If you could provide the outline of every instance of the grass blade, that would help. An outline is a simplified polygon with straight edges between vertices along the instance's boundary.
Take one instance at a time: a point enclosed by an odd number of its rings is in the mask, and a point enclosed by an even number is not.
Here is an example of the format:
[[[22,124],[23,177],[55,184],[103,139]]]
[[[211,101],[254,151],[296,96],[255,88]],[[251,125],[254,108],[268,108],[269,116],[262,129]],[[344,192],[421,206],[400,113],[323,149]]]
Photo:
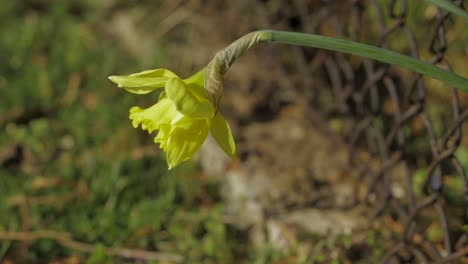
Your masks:
[[[451,2],[447,0],[425,0],[445,10],[454,14],[462,17],[468,20],[468,12],[459,7],[455,5]]]

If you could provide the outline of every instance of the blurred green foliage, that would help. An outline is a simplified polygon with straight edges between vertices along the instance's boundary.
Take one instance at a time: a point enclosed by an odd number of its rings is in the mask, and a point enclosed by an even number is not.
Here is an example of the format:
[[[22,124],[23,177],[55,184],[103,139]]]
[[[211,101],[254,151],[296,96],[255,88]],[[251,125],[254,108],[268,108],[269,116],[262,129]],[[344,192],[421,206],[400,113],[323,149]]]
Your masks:
[[[142,67],[138,59],[127,52],[105,29],[107,25],[98,6],[91,1],[62,1],[41,5],[39,1],[1,1],[0,7],[0,90],[2,94],[0,108],[0,163],[0,231],[28,231],[51,230],[70,233],[74,240],[98,246],[93,254],[87,254],[65,247],[50,239],[40,239],[29,244],[25,253],[21,250],[25,243],[9,240],[0,240],[0,257],[18,262],[42,262],[74,256],[91,263],[122,262],[118,257],[113,259],[105,253],[104,247],[123,247],[175,253],[183,256],[189,262],[218,263],[232,260],[232,244],[222,217],[223,209],[217,184],[197,177],[197,170],[191,163],[169,173],[152,138],[132,128],[128,119],[128,109],[134,105],[150,102],[151,98],[142,99],[118,89],[106,79],[110,74],[130,72]]]

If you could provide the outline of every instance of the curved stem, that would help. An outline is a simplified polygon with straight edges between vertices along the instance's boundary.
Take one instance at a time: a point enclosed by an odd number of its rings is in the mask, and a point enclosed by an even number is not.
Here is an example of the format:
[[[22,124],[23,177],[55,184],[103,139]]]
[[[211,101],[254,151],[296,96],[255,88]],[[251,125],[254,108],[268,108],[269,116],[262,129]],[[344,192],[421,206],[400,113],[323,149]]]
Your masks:
[[[405,55],[381,48],[346,40],[311,34],[293,32],[270,30],[262,30],[257,32],[262,34],[261,41],[276,43],[280,43],[319,48],[347,53],[360,56],[395,65],[439,80],[447,84],[463,91],[468,92],[468,79],[433,65]]]

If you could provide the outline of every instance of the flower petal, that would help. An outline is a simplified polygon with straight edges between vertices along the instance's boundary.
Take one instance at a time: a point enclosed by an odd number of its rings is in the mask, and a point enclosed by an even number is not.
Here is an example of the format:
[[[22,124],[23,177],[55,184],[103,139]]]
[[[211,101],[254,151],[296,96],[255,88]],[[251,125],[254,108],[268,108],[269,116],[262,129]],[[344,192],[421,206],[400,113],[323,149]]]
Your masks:
[[[171,71],[166,69],[154,69],[152,70],[146,70],[141,72],[130,74],[130,76],[139,77],[167,77],[169,78],[173,77],[177,77],[177,75]]]
[[[141,122],[142,129],[147,130],[150,134],[155,130],[159,129],[162,124],[169,124],[176,118],[181,114],[177,112],[176,108],[172,101],[166,98],[164,98],[154,105],[148,108],[144,109],[135,106],[130,109],[130,118],[132,122],[133,127],[137,128]]]
[[[186,79],[184,79],[184,83],[194,85],[198,87],[202,90],[204,90],[204,86],[205,74],[206,70],[204,67],[203,69],[199,71],[193,75]]]
[[[154,139],[154,142],[160,144],[160,148],[164,150],[166,149],[170,131],[170,126],[165,124],[162,124],[157,135]]]
[[[166,83],[169,78],[177,77],[177,75],[170,71],[165,69],[157,69],[155,70],[149,70],[141,72],[128,75],[116,76],[110,76],[109,79],[120,87],[123,88],[132,93],[139,94],[145,94],[150,92],[155,89],[164,87]]]
[[[212,104],[207,100],[194,95],[187,85],[179,78],[171,78],[167,81],[165,90],[167,97],[175,103],[177,110],[186,116],[193,118],[211,118],[214,113],[214,108]]]
[[[187,86],[193,95],[199,100],[209,100],[205,90],[204,84],[206,69],[204,68],[198,72],[190,77],[186,79],[182,80]]]
[[[166,139],[166,142],[161,143],[161,146],[166,153],[166,158],[170,169],[174,168],[182,162],[191,158],[201,146],[205,140],[209,131],[209,119],[190,119],[187,117],[183,117],[188,119],[192,122],[182,122],[186,125],[182,127],[176,126],[172,127],[169,135]],[[157,139],[159,136],[158,142],[162,141],[164,134],[160,138],[158,133]],[[164,130],[160,130],[160,132]]]
[[[235,157],[236,153],[236,148],[234,139],[229,125],[223,116],[218,111],[214,117],[212,121],[211,129],[211,133],[224,152],[231,157]]]

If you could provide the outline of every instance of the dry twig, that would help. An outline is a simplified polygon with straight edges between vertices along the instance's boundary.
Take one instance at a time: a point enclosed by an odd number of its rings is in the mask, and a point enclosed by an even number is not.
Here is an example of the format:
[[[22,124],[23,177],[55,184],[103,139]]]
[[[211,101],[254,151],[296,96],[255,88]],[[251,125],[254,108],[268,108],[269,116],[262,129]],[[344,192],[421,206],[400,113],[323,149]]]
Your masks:
[[[80,252],[91,253],[95,251],[98,246],[73,240],[69,233],[53,231],[54,230],[39,230],[41,231],[22,232],[8,231],[4,232],[0,232],[0,240],[34,241],[40,239],[51,239],[63,246]],[[112,256],[149,261],[159,261],[173,263],[179,263],[183,261],[183,257],[179,255],[175,254],[142,250],[137,249],[133,249],[113,247],[105,247],[105,252]]]

